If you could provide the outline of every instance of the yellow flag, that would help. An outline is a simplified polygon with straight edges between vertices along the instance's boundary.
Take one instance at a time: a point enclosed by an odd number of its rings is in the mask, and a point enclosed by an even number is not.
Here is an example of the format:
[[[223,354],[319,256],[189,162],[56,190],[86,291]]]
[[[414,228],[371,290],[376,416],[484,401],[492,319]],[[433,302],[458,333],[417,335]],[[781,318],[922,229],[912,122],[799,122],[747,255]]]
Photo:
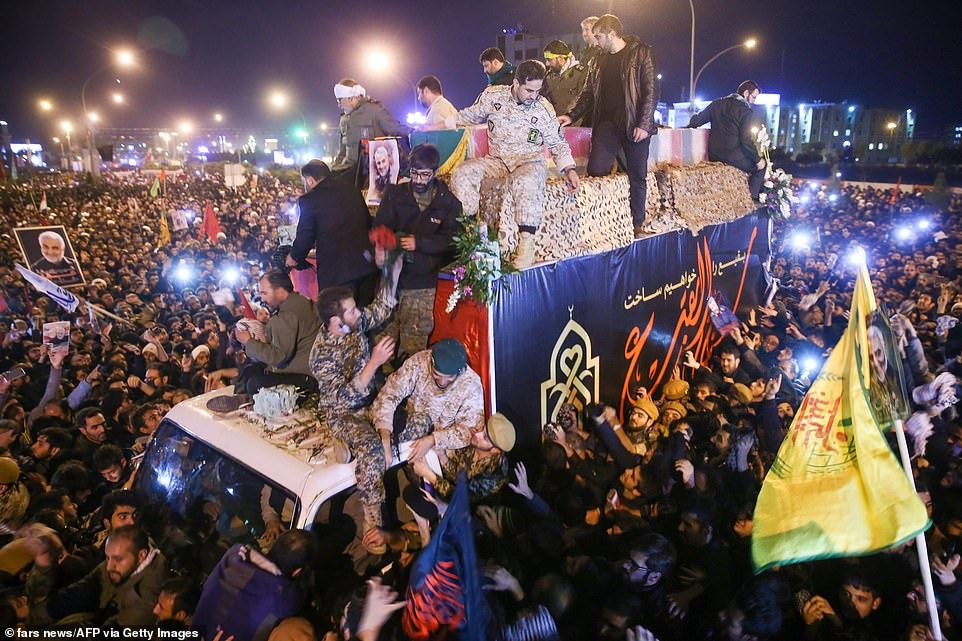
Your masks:
[[[848,327],[800,405],[787,435],[762,486],[755,509],[752,538],[752,558],[757,572],[775,566],[815,559],[869,554],[905,542],[925,530],[929,524],[926,510],[886,441],[871,404],[879,396],[872,391],[875,374],[871,360],[867,327],[877,306],[864,264],[858,273]]]
[[[160,215],[160,226],[158,240],[158,248],[163,247],[171,243],[171,236],[168,224],[166,212],[161,208]]]

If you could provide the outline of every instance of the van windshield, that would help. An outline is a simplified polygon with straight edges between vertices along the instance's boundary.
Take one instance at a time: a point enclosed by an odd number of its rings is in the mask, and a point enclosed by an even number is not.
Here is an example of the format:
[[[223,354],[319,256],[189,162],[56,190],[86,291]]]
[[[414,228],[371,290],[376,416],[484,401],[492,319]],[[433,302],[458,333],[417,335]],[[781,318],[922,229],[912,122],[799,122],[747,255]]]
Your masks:
[[[296,520],[300,506],[294,494],[272,482],[243,463],[231,458],[187,433],[172,421],[165,419],[159,426],[141,462],[135,483],[135,489],[160,512],[194,535],[222,537],[230,542],[252,542],[263,535],[269,521],[276,520],[288,527]]]

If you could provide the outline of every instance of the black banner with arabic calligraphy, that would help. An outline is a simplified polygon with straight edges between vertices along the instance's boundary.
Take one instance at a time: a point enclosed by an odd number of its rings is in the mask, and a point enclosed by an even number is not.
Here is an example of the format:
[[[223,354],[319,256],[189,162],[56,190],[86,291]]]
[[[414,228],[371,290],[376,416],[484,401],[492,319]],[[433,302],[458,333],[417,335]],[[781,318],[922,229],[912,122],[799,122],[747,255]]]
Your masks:
[[[663,234],[605,253],[566,260],[510,276],[510,290],[499,289],[491,308],[494,328],[493,346],[497,409],[515,422],[521,447],[538,443],[541,425],[554,418],[561,403],[569,400],[579,408],[590,402],[605,402],[623,411],[634,399],[634,391],[640,384],[653,391],[655,399],[689,349],[704,363],[722,338],[711,322],[707,297],[726,299],[742,318],[762,297],[766,281],[762,266],[770,256],[771,219],[763,215],[751,215],[730,223],[706,228],[696,238],[687,232]]]

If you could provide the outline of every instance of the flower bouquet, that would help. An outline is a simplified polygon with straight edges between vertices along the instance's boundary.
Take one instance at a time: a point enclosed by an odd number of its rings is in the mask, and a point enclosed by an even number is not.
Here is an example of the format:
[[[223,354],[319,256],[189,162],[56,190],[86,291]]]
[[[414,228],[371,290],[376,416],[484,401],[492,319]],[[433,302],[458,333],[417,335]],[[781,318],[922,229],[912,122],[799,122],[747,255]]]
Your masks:
[[[454,239],[456,256],[452,273],[455,280],[454,289],[447,302],[446,312],[450,314],[462,299],[470,299],[482,304],[490,302],[492,295],[491,283],[501,278],[502,274],[517,272],[510,264],[502,264],[498,240],[488,240],[488,230],[486,225],[478,222],[475,218],[462,216],[459,220],[463,230]]]
[[[791,216],[792,205],[799,201],[794,194],[791,185],[792,175],[788,174],[781,169],[772,169],[769,150],[771,146],[771,140],[766,127],[763,125],[753,130],[755,134],[755,143],[759,154],[766,162],[766,176],[758,197],[760,203],[768,209],[771,216],[776,218],[787,219]]]
[[[792,206],[799,200],[794,194],[791,186],[792,176],[780,168],[772,171],[766,177],[759,194],[759,202],[767,208],[772,217],[787,219],[791,216]]]
[[[383,225],[379,225],[369,230],[369,240],[375,249],[376,255],[384,255],[384,261],[380,268],[382,275],[385,279],[390,280],[394,262],[398,256],[404,255],[407,259],[405,250],[401,249],[399,243],[399,235],[389,228]]]

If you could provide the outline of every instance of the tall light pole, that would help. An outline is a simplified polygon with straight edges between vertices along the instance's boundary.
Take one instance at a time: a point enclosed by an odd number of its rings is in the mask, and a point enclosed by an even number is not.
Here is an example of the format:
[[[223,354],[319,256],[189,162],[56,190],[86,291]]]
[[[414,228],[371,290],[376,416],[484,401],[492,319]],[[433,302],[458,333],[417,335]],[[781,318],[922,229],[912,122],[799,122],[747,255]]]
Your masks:
[[[295,137],[300,138],[306,152],[307,132],[308,128],[304,114],[299,108],[295,107],[292,110],[293,102],[290,97],[285,91],[278,89],[274,89],[269,92],[267,96],[267,101],[272,110],[279,113],[283,113],[289,110],[297,114],[300,119],[300,127],[295,133]]]
[[[695,44],[695,12],[693,2],[693,0],[689,0],[691,16],[690,59],[690,72],[689,95],[688,97],[689,105],[692,105],[694,100],[694,87],[695,83],[694,70]]]
[[[62,140],[58,137],[53,137],[52,140],[54,143],[59,145],[60,153],[60,163],[61,169],[65,168],[66,159],[64,153],[64,148]]]
[[[751,38],[743,42],[733,45],[720,51],[710,58],[699,70],[695,77],[691,88],[690,105],[694,106],[694,99],[698,81],[701,75],[708,66],[724,54],[733,50],[743,47],[750,49],[754,48],[757,43],[756,39]]]
[[[60,124],[62,129],[65,134],[67,142],[67,151],[72,157],[71,133],[73,129],[73,126],[71,122],[67,120],[63,120]],[[71,166],[70,158],[68,160],[68,164],[67,169],[70,170]]]
[[[89,162],[92,174],[96,177],[100,176],[99,163],[95,161],[95,154],[96,154],[93,129],[90,125],[86,101],[86,91],[89,84],[93,79],[105,71],[110,70],[114,63],[122,68],[127,68],[131,67],[137,62],[133,52],[126,49],[116,51],[114,62],[99,69],[90,75],[85,81],[82,86],[81,93],[81,103],[86,130]],[[114,102],[124,102],[121,94],[115,94]],[[118,101],[116,96],[120,96],[120,100]]]
[[[417,85],[401,75],[395,70],[392,62],[392,58],[389,53],[382,49],[373,49],[365,54],[363,60],[364,65],[367,71],[375,75],[390,75],[411,87],[413,94],[414,113],[418,113],[420,105],[418,98],[418,92]]]

